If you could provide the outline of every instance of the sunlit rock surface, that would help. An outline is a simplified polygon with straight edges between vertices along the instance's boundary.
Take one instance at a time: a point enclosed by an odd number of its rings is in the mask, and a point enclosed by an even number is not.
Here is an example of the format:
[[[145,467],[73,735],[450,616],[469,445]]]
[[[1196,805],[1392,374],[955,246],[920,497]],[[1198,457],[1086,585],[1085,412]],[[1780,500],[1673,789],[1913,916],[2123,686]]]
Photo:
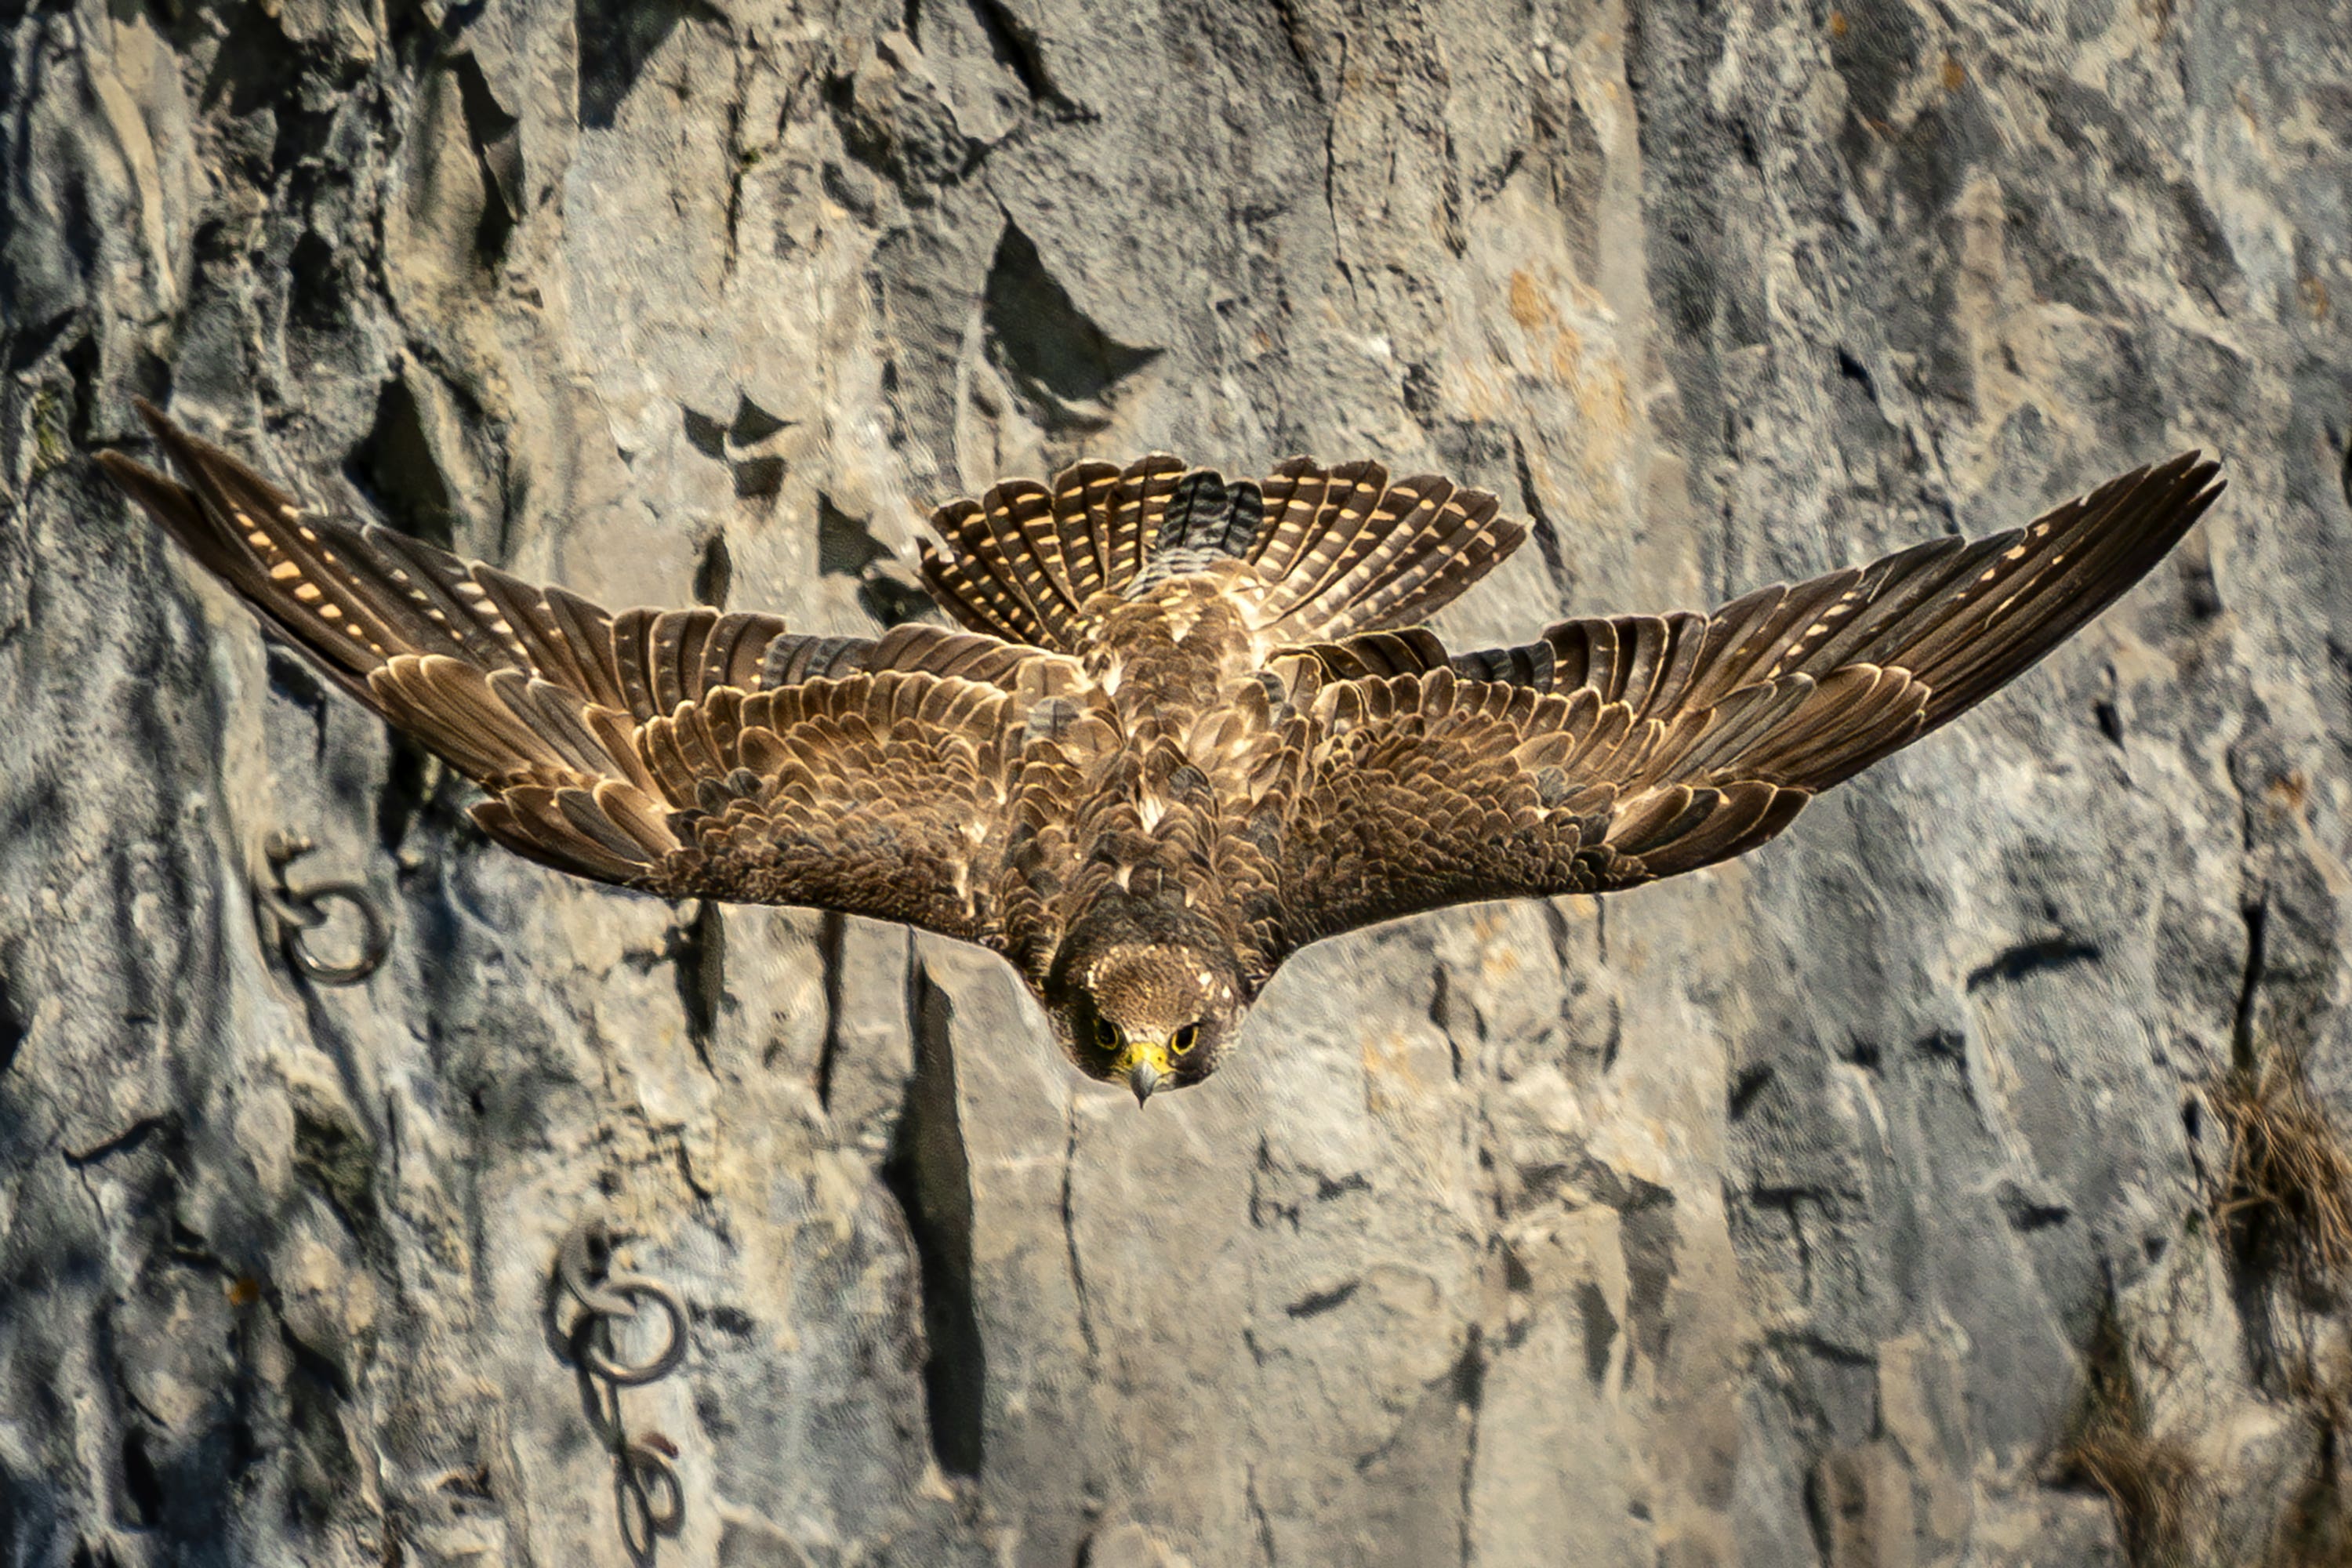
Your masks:
[[[2108,1503],[2060,1460],[2104,1344],[2123,1347],[2150,1432],[2186,1449],[2221,1499],[2190,1521],[2216,1562],[2256,1562],[2323,1449],[2277,1349],[2296,1303],[2231,1261],[2203,1216],[2221,1137],[2200,1087],[2232,1063],[2302,1047],[2326,1096],[2350,1094],[2342,927],[2352,889],[2352,532],[2338,479],[2352,409],[2352,43],[2336,0],[1713,0],[1517,5],[922,0],[802,9],[754,0],[71,2],[0,25],[0,1554],[35,1564],[620,1564],[613,1469],[546,1326],[551,1260],[576,1220],[603,1214],[691,1310],[684,1368],[622,1398],[625,1426],[675,1446],[684,1512],[660,1562],[751,1565],[2064,1565],[2124,1561]],[[681,910],[567,881],[488,847],[464,822],[467,790],[278,650],[105,487],[86,453],[134,438],[131,394],[247,445],[322,499],[361,490],[397,525],[609,602],[781,607],[803,627],[857,633],[909,614],[920,508],[998,476],[1159,447],[1248,472],[1296,450],[1443,469],[1535,518],[1535,540],[1439,627],[1462,644],[1527,634],[1560,613],[1695,607],[1953,529],[1985,532],[2186,445],[2227,455],[2230,496],[2148,582],[2009,694],[1824,801],[1757,857],[1620,900],[1462,910],[1312,949],[1277,979],[1234,1066],[1148,1111],[1068,1072],[1008,971],[981,952],[802,911]],[[247,892],[274,830],[316,838],[293,881],[356,878],[397,923],[390,962],[356,989],[296,980]]]

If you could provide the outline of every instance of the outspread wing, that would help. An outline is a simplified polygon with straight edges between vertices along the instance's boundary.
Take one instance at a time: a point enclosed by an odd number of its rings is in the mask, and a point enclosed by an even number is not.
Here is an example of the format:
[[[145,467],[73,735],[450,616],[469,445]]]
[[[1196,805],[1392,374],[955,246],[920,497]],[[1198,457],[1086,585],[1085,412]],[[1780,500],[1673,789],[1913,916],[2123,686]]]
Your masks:
[[[110,475],[198,560],[355,697],[447,760],[489,794],[472,814],[492,838],[556,868],[658,894],[805,905],[911,923],[958,937],[1003,946],[1003,867],[1013,826],[1008,802],[1029,708],[1069,685],[1073,661],[985,636],[908,624],[873,640],[793,635],[775,616],[643,608],[614,614],[560,588],[538,588],[386,529],[316,516],[238,459],[140,405],[185,485],[112,452],[100,456]]]
[[[1534,643],[1448,658],[1428,632],[1384,634],[1308,649],[1333,682],[1321,688],[1284,851],[1279,923],[1286,948],[1382,920],[1464,901],[1622,889],[1733,857],[1774,837],[1814,795],[1954,718],[2039,660],[2155,565],[2220,493],[2217,466],[2191,453],[2124,477],[2020,530],[1973,541],[1937,539],[1863,566],[1748,595],[1713,613],[1564,621]]]

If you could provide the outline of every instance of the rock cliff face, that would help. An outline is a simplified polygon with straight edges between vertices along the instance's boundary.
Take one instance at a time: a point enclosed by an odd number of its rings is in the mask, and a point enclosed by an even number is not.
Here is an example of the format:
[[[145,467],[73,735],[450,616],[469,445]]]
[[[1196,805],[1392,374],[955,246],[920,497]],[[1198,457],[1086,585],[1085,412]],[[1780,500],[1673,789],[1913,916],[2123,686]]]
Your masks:
[[[2320,1279],[2212,1211],[2231,1140],[2213,1087],[2309,1062],[2321,1104],[2351,1100],[2344,929],[2352,890],[2352,531],[2340,487],[2352,379],[2352,43],[2338,0],[919,0],[796,6],[780,0],[57,0],[0,27],[0,1556],[24,1565],[622,1563],[614,1468],[550,1321],[551,1259],[575,1221],[602,1214],[688,1310],[683,1367],[621,1397],[623,1429],[674,1447],[679,1509],[660,1562],[729,1564],[1993,1565],[2323,1561],[2340,1415]],[[1528,633],[1559,613],[1698,606],[1945,531],[2005,527],[2120,468],[2200,442],[2227,454],[2230,497],[2150,581],[2010,694],[1831,797],[1756,858],[1613,901],[1500,906],[1408,921],[1310,951],[1276,981],[1240,1063],[1148,1111],[1066,1071],[1010,974],[984,953],[801,911],[678,909],[571,883],[489,847],[464,823],[465,788],[281,654],[100,482],[86,453],[134,437],[131,394],[257,447],[323,498],[354,488],[400,526],[607,601],[766,605],[845,633],[918,612],[908,561],[920,506],[1000,476],[1159,447],[1247,472],[1295,449],[1445,469],[1536,520],[1536,540],[1439,627],[1460,642]],[[389,962],[355,988],[290,972],[249,891],[276,830],[317,839],[291,882],[352,878],[396,925]]]

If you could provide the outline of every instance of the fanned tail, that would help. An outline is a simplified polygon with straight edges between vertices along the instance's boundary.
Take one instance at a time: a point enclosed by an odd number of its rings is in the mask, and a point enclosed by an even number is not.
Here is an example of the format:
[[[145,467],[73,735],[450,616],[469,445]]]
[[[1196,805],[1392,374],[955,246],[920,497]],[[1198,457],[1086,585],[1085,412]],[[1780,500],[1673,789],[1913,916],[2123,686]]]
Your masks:
[[[1389,482],[1383,467],[1367,460],[1326,469],[1303,458],[1280,464],[1265,487],[1265,524],[1249,557],[1270,587],[1265,608],[1268,621],[1280,621],[1296,641],[1324,641],[1420,624],[1469,589],[1524,542],[1526,529],[1515,521],[1498,518],[1496,497],[1429,474]]]
[[[1213,469],[1191,469],[1167,454],[1153,454],[1125,468],[1090,461],[1064,470],[1050,486],[1017,479],[937,509],[930,520],[947,549],[923,546],[923,580],[943,609],[968,628],[1040,647],[1075,652],[1083,647],[1099,594],[1130,597],[1160,581],[1232,559],[1254,565],[1262,583],[1256,617],[1291,641],[1316,642],[1407,626],[1425,619],[1479,581],[1525,540],[1524,526],[1497,517],[1496,498],[1427,474],[1390,482],[1384,468],[1369,460],[1326,468],[1303,457],[1284,462],[1265,482],[1226,481]]]

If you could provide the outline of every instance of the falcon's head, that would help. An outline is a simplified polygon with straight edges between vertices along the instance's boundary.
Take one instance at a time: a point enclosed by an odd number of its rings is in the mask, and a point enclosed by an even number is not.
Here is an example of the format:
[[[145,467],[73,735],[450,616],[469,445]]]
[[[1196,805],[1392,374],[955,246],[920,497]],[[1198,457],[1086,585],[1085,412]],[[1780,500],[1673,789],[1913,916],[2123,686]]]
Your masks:
[[[1140,1104],[1158,1089],[1195,1084],[1213,1073],[1249,1008],[1246,989],[1231,956],[1180,943],[1125,943],[1102,949],[1064,967],[1046,997],[1057,1035],[1074,1063],[1090,1078],[1129,1086]]]

